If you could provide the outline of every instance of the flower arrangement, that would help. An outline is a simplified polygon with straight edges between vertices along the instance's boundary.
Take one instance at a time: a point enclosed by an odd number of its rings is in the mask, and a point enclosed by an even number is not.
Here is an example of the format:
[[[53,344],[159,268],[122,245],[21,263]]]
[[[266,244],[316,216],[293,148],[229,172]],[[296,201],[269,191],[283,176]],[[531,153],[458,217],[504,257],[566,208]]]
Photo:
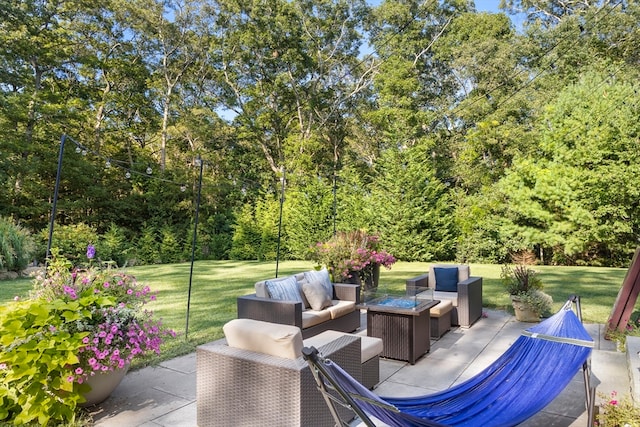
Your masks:
[[[0,327],[3,331],[0,344],[0,419],[21,423],[37,422],[43,424],[52,421],[73,422],[77,405],[84,402],[84,395],[91,389],[86,383],[89,378],[100,373],[126,368],[136,356],[160,352],[160,346],[165,336],[175,336],[175,332],[163,328],[161,322],[153,318],[153,312],[145,309],[145,304],[156,299],[148,286],[138,283],[134,277],[111,268],[71,268],[71,263],[55,252],[45,274],[37,276],[32,293],[28,299],[0,307]],[[96,250],[90,245],[86,254],[91,262]]]
[[[603,427],[631,427],[640,425],[640,408],[636,407],[631,399],[626,397],[619,399],[616,391],[612,391],[609,396],[602,393],[598,393],[603,402],[599,407],[599,411],[596,417],[595,425]]]
[[[525,308],[530,309],[537,319],[551,311],[553,300],[551,296],[542,291],[544,286],[537,272],[525,265],[520,264],[512,268],[508,265],[503,266],[501,272],[501,278],[506,291],[511,297],[516,314],[516,319],[521,320],[530,321],[534,319],[525,320],[520,311]]]
[[[543,284],[536,271],[525,265],[518,265],[512,268],[510,265],[503,265],[501,271],[501,277],[503,284],[510,295],[516,295],[534,290],[542,290]]]
[[[345,232],[339,232],[326,242],[319,242],[311,248],[311,258],[320,265],[326,266],[331,275],[334,282],[349,282],[356,274],[358,279],[365,281],[371,277],[374,266],[379,265],[390,269],[397,259],[387,252],[380,249],[379,237],[360,230]]]

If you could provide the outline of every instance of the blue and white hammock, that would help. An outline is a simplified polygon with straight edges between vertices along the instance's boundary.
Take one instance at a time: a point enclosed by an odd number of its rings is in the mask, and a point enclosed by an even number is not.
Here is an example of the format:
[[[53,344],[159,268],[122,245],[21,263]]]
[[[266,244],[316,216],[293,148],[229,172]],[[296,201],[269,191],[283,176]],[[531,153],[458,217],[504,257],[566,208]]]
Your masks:
[[[379,397],[358,382],[336,364],[320,356],[315,348],[303,348],[303,354],[311,366],[319,388],[338,424],[347,425],[337,417],[334,405],[337,399],[326,391],[331,390],[340,396],[343,405],[349,407],[369,426],[376,426],[368,416],[375,417],[386,425],[399,427],[420,426],[514,426],[533,416],[553,400],[568,384],[580,369],[584,369],[588,411],[592,412],[593,390],[589,385],[588,361],[594,342],[572,309],[570,299],[558,313],[525,331],[504,354],[482,372],[465,382],[438,393],[416,397],[399,398]],[[579,298],[573,297],[577,302],[579,311]]]

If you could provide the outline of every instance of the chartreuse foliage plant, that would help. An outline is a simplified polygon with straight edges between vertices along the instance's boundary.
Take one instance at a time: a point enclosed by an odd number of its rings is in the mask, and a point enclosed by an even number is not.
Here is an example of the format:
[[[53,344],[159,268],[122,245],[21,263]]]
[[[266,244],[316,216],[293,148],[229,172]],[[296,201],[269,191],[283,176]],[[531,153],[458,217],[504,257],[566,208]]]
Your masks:
[[[99,296],[89,296],[76,301],[70,301],[37,299],[13,302],[0,307],[0,328],[2,332],[0,339],[0,421],[11,421],[15,424],[37,423],[41,425],[60,422],[73,422],[76,415],[75,411],[77,404],[83,401],[82,392],[88,391],[88,386],[73,381],[75,372],[73,366],[79,362],[78,351],[83,345],[83,339],[90,333],[78,331],[70,334],[67,326],[88,313],[88,308]]]

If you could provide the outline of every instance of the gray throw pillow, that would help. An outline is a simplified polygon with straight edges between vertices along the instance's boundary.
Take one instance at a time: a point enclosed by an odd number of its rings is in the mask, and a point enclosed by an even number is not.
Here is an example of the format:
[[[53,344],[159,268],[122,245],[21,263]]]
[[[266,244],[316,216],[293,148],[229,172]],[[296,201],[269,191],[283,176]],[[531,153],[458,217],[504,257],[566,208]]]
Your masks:
[[[271,298],[277,300],[294,301],[304,303],[295,276],[289,276],[284,278],[274,279],[264,281]]]
[[[323,286],[321,282],[315,281],[307,282],[302,284],[303,292],[310,305],[313,310],[321,310],[332,305],[332,300]]]
[[[333,285],[330,279],[329,273],[326,267],[319,270],[312,270],[304,272],[304,276],[307,282],[311,282],[318,281],[322,284],[325,289],[330,296],[333,297]]]

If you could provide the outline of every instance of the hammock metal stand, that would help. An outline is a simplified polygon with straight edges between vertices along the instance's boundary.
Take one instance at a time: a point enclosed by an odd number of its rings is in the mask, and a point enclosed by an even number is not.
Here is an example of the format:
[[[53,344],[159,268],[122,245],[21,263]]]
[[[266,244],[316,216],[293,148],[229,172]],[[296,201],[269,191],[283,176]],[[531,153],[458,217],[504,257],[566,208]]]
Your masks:
[[[327,363],[332,363],[329,359],[325,359],[314,347],[304,347],[302,351],[304,358],[309,364],[318,389],[323,396],[329,410],[334,418],[336,427],[340,426],[347,427],[352,424],[343,420],[338,415],[336,404],[349,409],[368,427],[376,427],[376,425],[358,402],[365,402],[393,413],[402,414],[398,408],[381,400],[374,399],[352,392],[345,390],[326,367]],[[591,360],[590,355],[582,365],[585,390],[585,408],[588,413],[587,427],[593,426],[596,388],[591,381]],[[582,317],[580,297],[576,295],[571,295],[562,310],[570,310],[575,306],[576,314],[581,324]],[[581,341],[551,336],[543,336],[524,331],[522,335],[529,336],[535,335],[538,339],[588,346],[584,342],[578,343],[572,341]],[[437,422],[429,423],[424,425],[443,426]],[[330,391],[334,392],[337,396],[329,393]]]

